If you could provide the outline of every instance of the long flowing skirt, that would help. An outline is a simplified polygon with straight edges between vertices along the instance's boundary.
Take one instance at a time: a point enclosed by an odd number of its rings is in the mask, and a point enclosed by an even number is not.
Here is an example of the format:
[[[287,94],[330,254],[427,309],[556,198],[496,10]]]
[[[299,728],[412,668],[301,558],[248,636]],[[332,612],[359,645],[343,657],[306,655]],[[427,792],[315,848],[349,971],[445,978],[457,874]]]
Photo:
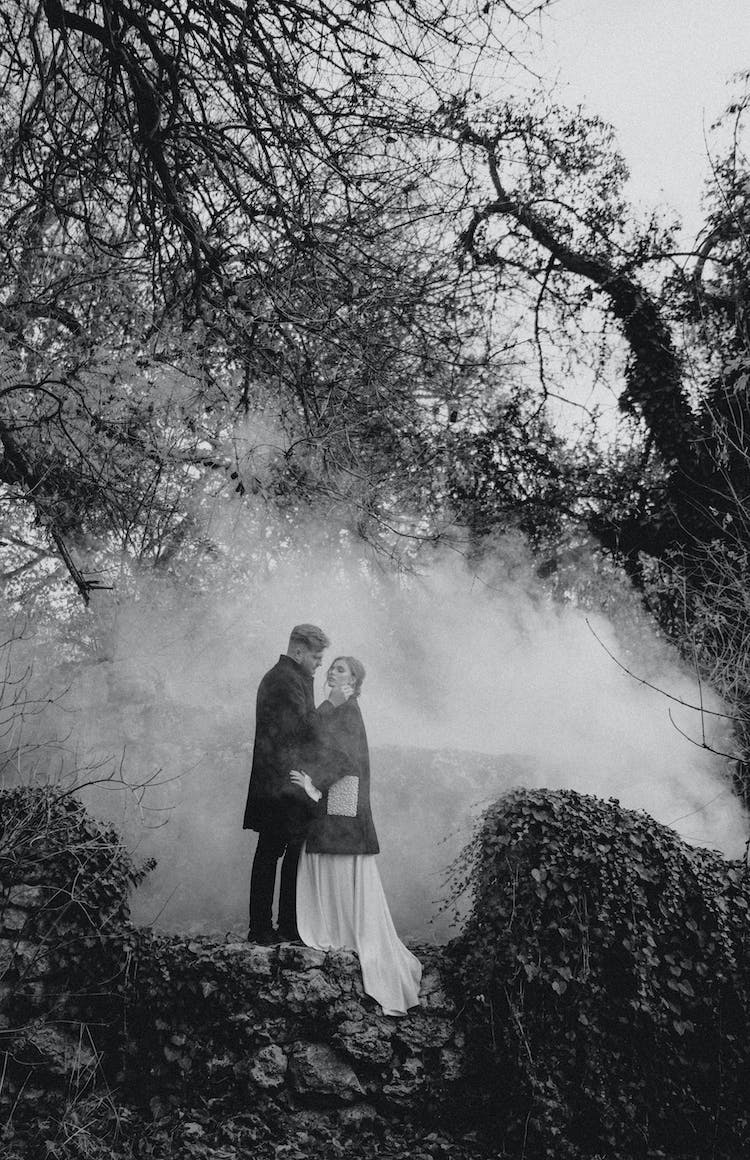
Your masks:
[[[378,1002],[386,1015],[401,1015],[417,1003],[422,971],[421,963],[398,938],[390,913],[374,855],[343,855],[308,853],[304,846],[299,861],[297,884],[297,921],[300,937],[306,945],[320,949],[347,948],[358,952],[365,992]]]

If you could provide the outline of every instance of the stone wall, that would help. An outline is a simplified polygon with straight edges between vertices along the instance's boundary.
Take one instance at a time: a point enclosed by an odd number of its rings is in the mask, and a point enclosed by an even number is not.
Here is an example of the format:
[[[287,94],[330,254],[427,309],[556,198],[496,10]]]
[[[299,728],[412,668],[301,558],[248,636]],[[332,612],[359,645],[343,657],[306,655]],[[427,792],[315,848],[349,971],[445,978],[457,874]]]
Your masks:
[[[143,1103],[189,1103],[197,1097],[228,1108],[249,1107],[269,1117],[326,1118],[349,1125],[383,1116],[429,1114],[464,1071],[464,1035],[441,974],[441,954],[437,948],[415,948],[425,967],[418,1006],[404,1017],[386,1017],[363,991],[358,959],[352,951],[323,952],[289,943],[266,948],[239,941],[215,943],[206,938],[186,939],[129,928],[111,944],[119,959],[103,988],[111,991],[102,1006],[102,989],[95,978],[96,1005],[88,1004],[85,988],[69,991],[60,966],[92,933],[49,921],[48,886],[18,884],[0,889],[0,1047],[5,1055],[8,1096],[22,1087],[104,1078],[124,1088]]]
[[[41,1002],[49,970],[49,960],[45,947],[45,940],[40,936],[39,920],[49,893],[49,889],[37,884],[21,884],[5,885],[0,882],[0,1029],[8,1027],[10,1011],[15,1003],[25,1000],[27,1005]]]
[[[178,937],[135,926],[129,920],[128,898],[148,867],[137,869],[116,832],[98,823],[71,797],[50,790],[0,790],[0,1102],[56,1087],[67,1092],[104,1082],[141,1106],[208,1104],[222,1111],[253,1109],[267,1120],[292,1116],[328,1116],[338,1120],[428,1112],[442,1104],[448,1088],[462,1079],[465,1068],[462,1022],[444,986],[440,948],[415,948],[425,968],[418,1006],[404,1017],[386,1017],[363,991],[358,957],[352,952],[322,952],[289,943],[267,948],[242,942]]]
[[[73,1076],[77,1082],[90,1083],[98,1069],[98,1054],[85,1025],[71,1018],[71,1001],[64,982],[53,961],[56,952],[85,936],[76,923],[65,922],[65,912],[55,909],[53,918],[50,914],[50,902],[58,893],[57,888],[37,882],[0,884],[0,1070],[5,1078],[1,1097],[13,1099],[17,1091],[24,1089],[33,1099],[35,1078],[45,1086],[51,1082],[69,1086]]]
[[[387,1017],[363,991],[357,955],[347,951],[324,952],[289,944],[265,948],[242,942],[211,944],[208,940],[190,941],[153,939],[158,952],[150,957],[151,969],[141,956],[128,1003],[129,1051],[144,1088],[160,1099],[188,1099],[191,1090],[200,1090],[206,1098],[276,1114],[333,1115],[344,1122],[407,1111],[409,1115],[434,1109],[464,1070],[464,1035],[441,976],[439,950],[423,949],[424,971],[419,1005],[404,1017]],[[156,1016],[148,1000],[159,989],[162,999]]]

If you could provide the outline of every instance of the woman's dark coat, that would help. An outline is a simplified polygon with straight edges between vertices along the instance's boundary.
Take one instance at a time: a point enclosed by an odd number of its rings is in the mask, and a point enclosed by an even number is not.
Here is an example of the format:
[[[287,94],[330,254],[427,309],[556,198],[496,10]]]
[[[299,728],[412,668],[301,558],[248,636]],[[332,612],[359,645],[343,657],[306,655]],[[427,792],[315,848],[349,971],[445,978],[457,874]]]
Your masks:
[[[256,698],[256,727],[252,768],[242,828],[272,833],[285,841],[301,841],[305,835],[312,805],[305,792],[290,781],[289,774],[292,769],[304,770],[314,777],[318,769],[325,768],[339,777],[352,772],[350,762],[344,754],[327,744],[320,736],[321,719],[314,706],[313,679],[295,660],[282,653],[277,664],[261,679]]]
[[[315,817],[308,823],[306,849],[310,853],[347,854],[379,854],[379,846],[370,808],[370,769],[368,743],[359,705],[356,697],[351,697],[343,704],[335,708],[327,700],[318,708],[319,734],[325,750],[332,753],[343,752],[349,760],[352,768],[346,776],[354,777],[352,802],[356,801],[356,816],[344,816],[328,812],[332,805],[333,792],[343,773],[333,765],[326,767],[319,765],[316,772],[311,772],[313,783],[325,792]]]

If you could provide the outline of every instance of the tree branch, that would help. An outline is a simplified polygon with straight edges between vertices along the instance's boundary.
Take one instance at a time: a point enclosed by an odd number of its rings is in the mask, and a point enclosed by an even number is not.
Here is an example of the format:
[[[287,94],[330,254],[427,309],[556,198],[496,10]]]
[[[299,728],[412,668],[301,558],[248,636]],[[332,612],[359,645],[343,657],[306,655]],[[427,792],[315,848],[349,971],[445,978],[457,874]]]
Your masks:
[[[665,462],[679,465],[687,475],[694,474],[696,462],[695,439],[697,427],[683,388],[682,369],[668,325],[662,316],[658,304],[632,276],[598,255],[581,251],[563,240],[555,227],[524,201],[511,195],[504,186],[499,173],[493,139],[466,126],[461,133],[461,142],[484,150],[490,176],[497,198],[475,212],[460,241],[477,265],[491,265],[503,261],[494,251],[480,252],[477,242],[477,232],[481,224],[495,216],[511,217],[565,270],[591,282],[608,297],[613,315],[620,323],[631,353],[627,376],[627,387],[620,397],[621,410],[641,414]]]

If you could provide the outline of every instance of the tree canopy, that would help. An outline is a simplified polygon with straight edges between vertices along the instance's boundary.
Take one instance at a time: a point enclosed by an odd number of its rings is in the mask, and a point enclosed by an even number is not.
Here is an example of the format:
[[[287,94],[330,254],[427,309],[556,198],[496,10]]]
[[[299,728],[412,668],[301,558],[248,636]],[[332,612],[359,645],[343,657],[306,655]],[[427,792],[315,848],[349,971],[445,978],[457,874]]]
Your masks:
[[[19,0],[5,8],[0,78],[4,99],[2,214],[6,259],[1,322],[5,332],[1,427],[5,513],[22,510],[7,580],[16,580],[46,557],[61,560],[86,601],[109,549],[162,568],[187,549],[205,490],[260,494],[279,505],[320,497],[343,505],[360,533],[373,536],[390,514],[423,508],[434,443],[435,414],[486,355],[488,327],[480,294],[457,275],[449,237],[460,191],[447,180],[445,163],[426,138],[437,97],[464,82],[460,62],[476,58],[498,18],[471,5],[369,4],[240,6],[229,2],[141,4],[35,4]],[[505,5],[504,18],[518,23],[536,6]],[[45,528],[42,542],[29,531],[28,519]]]
[[[68,592],[87,602],[97,587],[124,583],[124,568],[196,577],[220,552],[207,516],[218,496],[257,512],[259,506],[299,526],[310,511],[400,560],[413,544],[459,533],[470,553],[509,528],[527,537],[548,577],[572,545],[603,553],[620,565],[665,630],[743,703],[736,675],[745,640],[726,636],[746,589],[748,324],[747,165],[742,145],[747,95],[732,106],[733,145],[718,161],[702,236],[680,252],[673,223],[639,217],[627,203],[627,172],[610,129],[595,116],[558,107],[548,94],[514,92],[515,38],[542,3],[473,4],[472,0],[349,0],[336,6],[277,3],[13,0],[3,8],[0,214],[4,259],[0,297],[0,473],[6,595],[30,609]],[[613,393],[623,420],[606,439],[583,388]],[[574,408],[559,426],[561,399]]]

